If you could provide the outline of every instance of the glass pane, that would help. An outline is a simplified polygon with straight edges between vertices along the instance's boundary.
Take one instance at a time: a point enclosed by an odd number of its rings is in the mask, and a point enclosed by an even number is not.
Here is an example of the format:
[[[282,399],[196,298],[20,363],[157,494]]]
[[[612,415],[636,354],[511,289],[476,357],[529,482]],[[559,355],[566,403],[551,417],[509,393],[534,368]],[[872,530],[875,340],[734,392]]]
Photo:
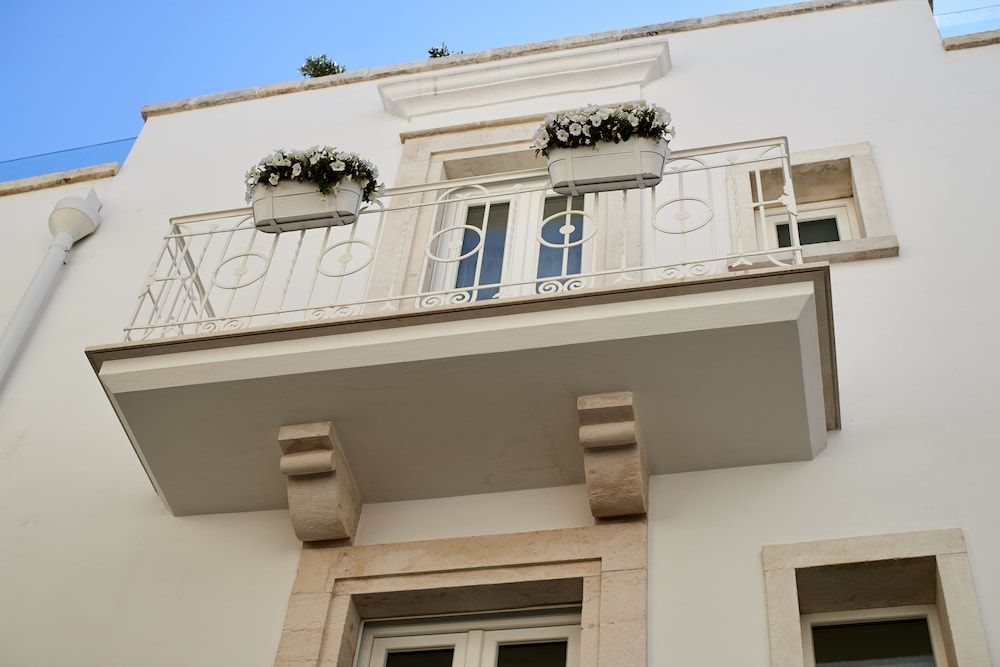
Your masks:
[[[798,224],[800,244],[805,245],[840,240],[836,218],[824,218],[810,221],[800,221]],[[790,230],[788,223],[777,225],[778,247],[791,247]]]
[[[480,244],[482,232],[478,232],[468,229],[464,232],[460,256],[470,255],[459,262],[455,287],[460,288],[481,285],[495,285],[501,282],[509,212],[509,202],[490,204],[488,219],[484,228],[485,205],[470,207],[467,214],[465,224],[484,231],[485,240],[478,252],[472,252]],[[475,300],[488,300],[498,293],[499,289],[495,287],[476,291]]]
[[[437,649],[394,652],[389,653],[386,659],[385,667],[451,667],[453,662],[454,649],[448,648],[446,649]]]
[[[513,644],[501,645],[498,649],[497,667],[566,667],[567,657],[567,644],[564,640],[560,642],[553,642],[526,644]]]
[[[578,242],[583,238],[584,218],[578,214],[565,214],[568,202],[572,211],[582,211],[584,206],[584,197],[580,195],[572,197],[550,197],[545,200],[542,220],[561,212],[565,215],[554,217],[541,227],[541,237],[548,243],[560,246],[555,248],[539,243],[539,257],[537,271],[537,278],[577,275],[581,272],[583,244],[565,247],[572,243]]]
[[[873,623],[820,626],[813,627],[814,650],[817,667],[832,666],[857,667],[935,667],[926,619],[913,619]]]

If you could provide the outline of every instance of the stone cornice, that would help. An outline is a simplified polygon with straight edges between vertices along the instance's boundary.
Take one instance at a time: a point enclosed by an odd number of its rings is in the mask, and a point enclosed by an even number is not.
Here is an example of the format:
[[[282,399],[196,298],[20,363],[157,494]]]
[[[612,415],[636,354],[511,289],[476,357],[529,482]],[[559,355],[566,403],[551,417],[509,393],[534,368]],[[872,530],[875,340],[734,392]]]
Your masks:
[[[115,162],[101,164],[4,182],[0,182],[0,197],[87,181],[96,180],[113,177],[119,171],[119,163]]]

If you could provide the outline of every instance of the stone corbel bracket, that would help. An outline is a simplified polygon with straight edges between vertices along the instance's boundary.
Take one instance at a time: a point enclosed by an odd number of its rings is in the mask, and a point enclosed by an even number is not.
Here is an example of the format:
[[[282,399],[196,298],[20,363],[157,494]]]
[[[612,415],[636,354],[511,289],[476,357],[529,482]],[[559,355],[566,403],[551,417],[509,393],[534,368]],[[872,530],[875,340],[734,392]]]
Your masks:
[[[280,462],[280,470],[286,477],[290,516],[295,534],[302,542],[346,539],[354,536],[361,510],[361,498],[332,422],[286,425],[279,430],[278,441],[283,453]]]
[[[648,477],[645,453],[639,438],[632,392],[618,392],[578,397],[577,406],[580,426],[579,437],[584,456],[586,482],[591,511],[596,519],[645,514],[648,506]]]

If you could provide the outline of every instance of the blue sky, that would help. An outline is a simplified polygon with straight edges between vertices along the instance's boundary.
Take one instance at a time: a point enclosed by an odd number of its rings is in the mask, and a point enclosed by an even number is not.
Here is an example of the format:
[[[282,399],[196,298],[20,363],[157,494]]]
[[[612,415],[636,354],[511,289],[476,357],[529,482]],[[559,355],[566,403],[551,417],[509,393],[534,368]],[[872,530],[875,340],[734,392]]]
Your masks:
[[[248,0],[173,0],[164,3],[133,0],[48,1],[0,0],[3,34],[0,45],[4,92],[0,97],[0,161],[137,135],[141,127],[141,105],[299,78],[297,68],[308,54],[325,53],[355,69],[423,59],[428,47],[444,41],[454,50],[470,51],[783,3],[775,0],[657,0],[546,2],[518,0],[482,3],[435,0],[363,2],[323,1],[308,3]],[[985,5],[998,0],[937,0],[937,12]],[[93,154],[123,149],[120,145],[90,150]]]

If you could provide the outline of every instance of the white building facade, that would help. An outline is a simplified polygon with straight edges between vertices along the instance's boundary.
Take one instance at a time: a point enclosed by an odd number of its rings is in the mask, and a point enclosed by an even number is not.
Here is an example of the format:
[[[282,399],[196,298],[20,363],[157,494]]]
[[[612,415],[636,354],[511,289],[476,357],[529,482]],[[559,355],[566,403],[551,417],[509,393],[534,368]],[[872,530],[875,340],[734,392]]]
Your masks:
[[[987,665],[1000,649],[1000,494],[994,413],[1000,396],[997,299],[987,277],[1000,236],[996,210],[1000,35],[941,39],[924,0],[825,0],[346,74],[147,107],[143,130],[124,164],[0,184],[3,282],[0,321],[10,320],[52,238],[45,222],[57,200],[96,191],[102,225],[75,247],[0,390],[0,664],[19,665],[663,665],[806,665],[888,657],[870,644],[936,665]],[[528,146],[544,115],[587,104],[612,105],[639,98],[668,108],[678,132],[659,187],[566,196],[551,192],[544,162]],[[353,225],[274,234],[256,230],[243,198],[245,169],[277,146],[305,148],[319,143],[362,153],[379,166],[387,190]],[[892,640],[858,638],[868,631],[895,633]]]

